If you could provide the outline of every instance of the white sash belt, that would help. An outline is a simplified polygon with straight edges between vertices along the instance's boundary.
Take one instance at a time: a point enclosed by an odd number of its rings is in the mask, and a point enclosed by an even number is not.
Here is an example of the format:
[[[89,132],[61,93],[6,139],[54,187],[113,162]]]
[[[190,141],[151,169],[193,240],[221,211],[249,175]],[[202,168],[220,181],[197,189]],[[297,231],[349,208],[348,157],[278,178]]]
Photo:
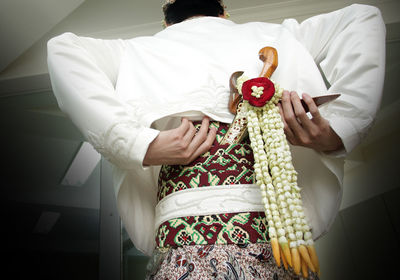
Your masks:
[[[254,184],[244,184],[242,185],[224,185],[208,187],[203,187],[188,189],[172,193],[161,200],[157,205],[155,211],[155,225],[156,229],[164,222],[168,220],[180,217],[229,213],[257,211],[265,211],[261,201],[261,194],[258,186]]]

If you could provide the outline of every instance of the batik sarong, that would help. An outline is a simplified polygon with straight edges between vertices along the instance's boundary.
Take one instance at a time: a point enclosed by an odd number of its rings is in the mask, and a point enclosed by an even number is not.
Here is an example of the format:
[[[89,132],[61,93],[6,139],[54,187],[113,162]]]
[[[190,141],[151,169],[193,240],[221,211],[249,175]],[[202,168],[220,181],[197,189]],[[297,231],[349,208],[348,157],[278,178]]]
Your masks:
[[[288,272],[282,268],[278,268],[273,257],[268,234],[268,226],[264,212],[238,212],[232,213],[178,217],[169,220],[161,224],[157,229],[156,240],[157,247],[148,266],[148,279],[279,279],[300,279],[289,268]],[[158,182],[158,201],[173,193],[192,188],[213,187],[224,185],[254,184],[253,155],[248,138],[238,144],[220,144],[228,128],[228,124],[211,121],[210,126],[217,128],[217,136],[210,150],[188,165],[164,165],[161,169]],[[195,122],[196,130],[200,128],[201,122]]]

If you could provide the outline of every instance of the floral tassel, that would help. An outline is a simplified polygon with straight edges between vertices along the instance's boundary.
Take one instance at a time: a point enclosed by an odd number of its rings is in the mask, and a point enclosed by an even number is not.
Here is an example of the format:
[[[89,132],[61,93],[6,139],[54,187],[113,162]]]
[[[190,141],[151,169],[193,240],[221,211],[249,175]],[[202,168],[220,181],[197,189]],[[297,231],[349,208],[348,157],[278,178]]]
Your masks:
[[[281,252],[284,265],[292,266],[296,274],[308,274],[308,269],[314,272],[319,272],[319,266],[313,243],[311,232],[303,210],[300,189],[297,184],[297,173],[294,168],[290,150],[284,131],[279,109],[276,105],[281,99],[283,90],[278,85],[274,84],[267,78],[258,78],[249,80],[242,75],[237,81],[238,92],[243,95],[244,103],[243,102],[244,111],[247,115],[248,130],[254,155],[254,167],[256,184],[260,187],[262,198],[269,227],[269,231],[274,257],[279,267],[281,263]]]

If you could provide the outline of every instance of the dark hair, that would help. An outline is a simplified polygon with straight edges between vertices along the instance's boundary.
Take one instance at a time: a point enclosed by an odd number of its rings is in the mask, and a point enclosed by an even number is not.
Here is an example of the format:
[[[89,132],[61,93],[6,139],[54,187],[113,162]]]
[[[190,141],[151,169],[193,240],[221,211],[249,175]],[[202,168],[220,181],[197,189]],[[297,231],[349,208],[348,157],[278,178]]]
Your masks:
[[[213,16],[217,17],[224,14],[224,7],[221,0],[177,0],[171,4],[166,4],[163,8],[164,16],[166,24],[173,24],[181,22],[191,17],[196,16]]]

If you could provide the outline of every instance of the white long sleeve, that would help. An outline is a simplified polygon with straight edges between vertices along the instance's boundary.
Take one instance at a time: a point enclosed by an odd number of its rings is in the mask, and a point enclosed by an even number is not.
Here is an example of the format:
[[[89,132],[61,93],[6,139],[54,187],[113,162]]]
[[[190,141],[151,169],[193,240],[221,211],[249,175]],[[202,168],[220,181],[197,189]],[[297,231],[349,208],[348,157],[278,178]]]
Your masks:
[[[330,85],[328,93],[342,93],[341,98],[320,109],[323,116],[329,120],[331,126],[342,139],[347,153],[351,151],[363,138],[371,126],[376,113],[379,108],[383,86],[385,62],[385,26],[379,10],[371,6],[355,4],[331,13],[319,15],[306,20],[300,24],[292,19],[283,21],[283,25],[290,30],[303,45],[307,48],[322,71]]]
[[[119,40],[105,40],[82,37],[77,36],[71,33],[66,33],[52,39],[48,43],[48,66],[54,92],[60,107],[70,118],[89,142],[111,162],[122,169],[142,168],[142,162],[149,144],[158,134],[157,130],[145,127],[132,117],[133,113],[131,108],[119,99],[115,92],[115,86],[119,70],[120,63],[127,41]]]

